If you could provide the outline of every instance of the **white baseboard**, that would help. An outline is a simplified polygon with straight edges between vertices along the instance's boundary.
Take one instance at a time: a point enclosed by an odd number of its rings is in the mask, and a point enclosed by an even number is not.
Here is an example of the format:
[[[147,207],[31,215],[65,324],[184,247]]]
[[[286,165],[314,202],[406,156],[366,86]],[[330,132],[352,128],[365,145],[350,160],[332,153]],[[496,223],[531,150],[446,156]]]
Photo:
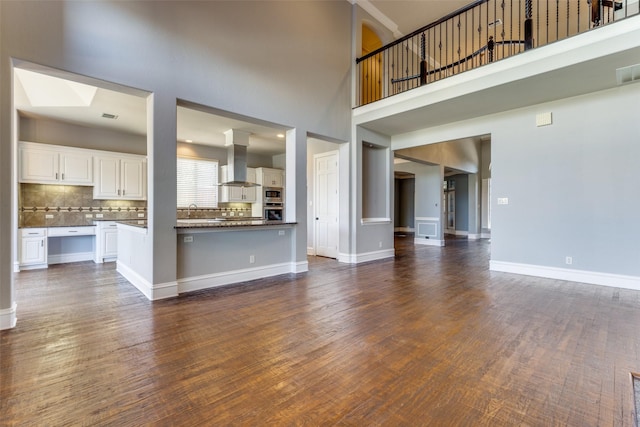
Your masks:
[[[377,260],[395,257],[395,249],[384,249],[386,250],[375,251],[364,253],[356,254],[352,254],[338,253],[338,261],[344,263],[355,264]]]
[[[17,305],[14,301],[12,305],[9,309],[0,309],[0,330],[4,330],[14,328],[17,323],[17,318],[16,314],[17,310]]]
[[[23,265],[19,266],[19,267],[18,271],[40,269],[44,269],[48,268],[48,264],[46,263],[41,264]]]
[[[433,246],[445,246],[445,241],[440,239],[431,239],[419,238],[415,238],[414,240],[414,244],[424,245]]]
[[[171,282],[155,285],[149,282],[128,266],[118,260],[116,270],[119,273],[148,298],[148,299],[153,301],[177,296],[178,292],[178,282]]]
[[[308,271],[308,261],[302,261],[295,263],[284,263],[258,267],[230,271],[178,279],[178,292],[180,293],[212,288],[264,278],[289,273],[299,273]]]
[[[15,261],[13,264],[13,272],[15,273],[20,272],[20,265],[18,261]]]
[[[481,238],[484,239],[490,239],[491,237],[491,233],[482,232],[481,234]]]
[[[524,264],[490,260],[490,270],[495,271],[555,279],[605,286],[636,290],[640,290],[640,277],[588,271]]]
[[[56,264],[76,262],[87,261],[94,261],[94,252],[77,252],[79,253],[57,254],[47,256],[48,264]]]
[[[472,233],[468,234],[468,239],[471,240],[477,240],[481,239],[481,234],[470,234]]]
[[[316,255],[315,248],[313,247],[307,247],[307,255],[310,256],[314,256]]]

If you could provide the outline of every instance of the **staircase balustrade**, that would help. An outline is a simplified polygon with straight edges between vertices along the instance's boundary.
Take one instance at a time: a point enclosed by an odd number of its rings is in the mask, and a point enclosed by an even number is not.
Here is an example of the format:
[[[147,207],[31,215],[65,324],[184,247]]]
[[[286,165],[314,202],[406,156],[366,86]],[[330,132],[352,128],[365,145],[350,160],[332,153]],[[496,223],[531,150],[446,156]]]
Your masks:
[[[368,54],[356,59],[356,106],[360,106],[440,80],[523,52],[615,22],[638,13],[638,0],[477,0],[446,16]]]

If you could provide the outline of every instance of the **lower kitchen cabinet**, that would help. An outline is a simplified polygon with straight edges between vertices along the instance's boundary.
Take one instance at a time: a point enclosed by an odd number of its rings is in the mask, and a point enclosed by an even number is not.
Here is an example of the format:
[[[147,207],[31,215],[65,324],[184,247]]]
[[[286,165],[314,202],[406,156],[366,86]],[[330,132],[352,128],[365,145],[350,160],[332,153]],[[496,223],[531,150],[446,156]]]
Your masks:
[[[20,246],[19,260],[20,268],[24,269],[47,268],[47,228],[27,228],[25,229],[20,229]]]
[[[115,261],[117,257],[117,223],[113,221],[98,221],[97,224],[95,256],[94,262],[99,263]]]

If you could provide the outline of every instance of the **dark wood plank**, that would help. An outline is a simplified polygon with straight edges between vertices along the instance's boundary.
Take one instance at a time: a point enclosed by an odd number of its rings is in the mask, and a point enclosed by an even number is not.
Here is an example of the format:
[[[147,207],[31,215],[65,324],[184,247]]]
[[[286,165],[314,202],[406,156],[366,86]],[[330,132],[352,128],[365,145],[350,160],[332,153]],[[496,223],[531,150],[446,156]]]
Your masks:
[[[482,425],[501,426],[524,425],[633,425],[634,405],[630,372],[640,372],[640,292],[492,272],[488,270],[489,242],[450,239],[445,247],[414,247],[410,236],[396,238],[397,258],[354,266],[322,258],[310,258],[310,272],[296,276],[286,275],[186,295],[151,303],[115,272],[115,264],[75,263],[16,274],[19,315],[18,328],[0,333],[0,425]]]

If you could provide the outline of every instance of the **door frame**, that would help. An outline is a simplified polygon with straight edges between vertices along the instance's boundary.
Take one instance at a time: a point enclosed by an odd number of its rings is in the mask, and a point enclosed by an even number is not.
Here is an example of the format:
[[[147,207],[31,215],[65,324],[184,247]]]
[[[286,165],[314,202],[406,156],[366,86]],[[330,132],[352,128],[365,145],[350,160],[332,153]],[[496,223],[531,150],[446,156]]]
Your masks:
[[[316,165],[317,158],[330,156],[331,155],[335,155],[336,159],[337,180],[336,191],[336,200],[338,200],[337,219],[337,229],[336,239],[338,243],[336,250],[336,259],[339,258],[340,234],[340,156],[339,150],[336,146],[336,149],[319,153],[313,155],[313,178],[314,182],[313,197],[313,244],[312,248],[314,257],[317,255],[318,240],[317,221],[314,219],[317,217],[318,197],[318,183]]]

